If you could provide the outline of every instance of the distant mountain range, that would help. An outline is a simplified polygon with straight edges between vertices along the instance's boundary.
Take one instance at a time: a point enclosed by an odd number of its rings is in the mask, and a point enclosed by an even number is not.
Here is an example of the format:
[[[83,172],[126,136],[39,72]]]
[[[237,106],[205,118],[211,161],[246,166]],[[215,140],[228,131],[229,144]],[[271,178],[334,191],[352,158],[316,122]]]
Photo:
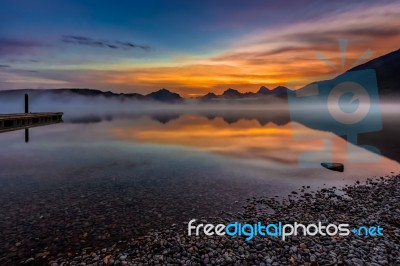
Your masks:
[[[116,93],[109,91],[104,92],[99,90],[84,88],[61,88],[59,89],[32,89],[8,90],[0,91],[0,97],[5,97],[18,99],[26,93],[30,95],[30,97],[34,98],[42,96],[59,97],[66,95],[88,97],[103,97],[109,99],[115,99],[123,101],[128,100],[149,100],[161,102],[176,103],[183,102],[185,99],[178,94],[170,91],[164,88],[146,95],[135,93]],[[272,90],[267,89],[266,87],[262,86],[257,93],[250,92],[242,93],[237,90],[229,88],[220,95],[217,95],[211,92],[203,96],[196,98],[202,101],[210,101],[218,99],[227,99],[229,100],[247,98],[256,98],[274,96],[283,98],[286,97],[287,92],[287,88],[280,86]]]
[[[0,91],[0,99],[7,98],[22,97],[23,94],[28,93],[32,97],[39,97],[44,95],[57,97],[64,94],[77,95],[85,97],[97,97],[101,96],[105,98],[116,99],[123,101],[128,100],[148,100],[161,102],[174,103],[184,102],[184,98],[179,95],[164,88],[146,95],[135,93],[116,93],[109,91],[104,92],[99,90],[74,88],[63,88],[59,89],[42,89],[38,90],[34,89],[10,90]],[[400,65],[400,49],[392,52],[355,67],[345,72],[370,69],[375,70],[379,91],[379,95],[383,98],[396,98],[400,97],[400,77],[399,73]],[[284,99],[291,90],[282,86],[270,89],[262,85],[257,92],[248,92],[242,93],[237,90],[230,88],[226,90],[220,95],[211,92],[196,98],[201,101],[206,102],[222,100],[253,99],[277,98]],[[335,78],[336,79],[340,78],[343,74]],[[327,81],[317,81],[316,83]]]
[[[122,101],[131,100],[141,100],[145,101],[148,100],[164,102],[177,103],[181,102],[184,100],[179,94],[171,92],[166,89],[161,89],[155,92],[145,95],[140,94],[136,93],[116,93],[109,91],[104,92],[99,90],[83,88],[84,89],[76,88],[63,88],[59,89],[33,89],[11,90],[0,91],[0,99],[6,98],[4,97],[15,99],[15,98],[20,99],[25,93],[29,94],[32,99],[44,96],[58,98],[62,99],[62,96],[70,96],[93,97],[103,97],[107,99],[114,99]]]
[[[248,92],[242,93],[237,90],[230,88],[226,90],[220,95],[216,95],[216,94],[211,92],[203,96],[198,97],[197,99],[204,101],[213,101],[223,99],[232,99],[255,98],[274,97],[285,98],[289,89],[285,87],[281,86],[279,86],[273,89],[268,89],[267,87],[263,86],[255,93],[251,92]]]

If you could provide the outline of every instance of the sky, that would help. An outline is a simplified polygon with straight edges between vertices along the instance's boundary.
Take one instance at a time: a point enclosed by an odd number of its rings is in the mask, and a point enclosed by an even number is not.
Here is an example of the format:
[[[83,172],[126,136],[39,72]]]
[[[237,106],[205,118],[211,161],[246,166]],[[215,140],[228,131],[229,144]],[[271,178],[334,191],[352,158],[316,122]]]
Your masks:
[[[320,1],[304,0],[270,1],[266,0],[242,1],[235,0],[217,1],[203,0],[183,1],[132,1],[48,0],[16,1],[6,0],[1,2],[0,15],[0,90],[31,88],[88,88],[127,93],[134,92],[145,94],[165,88],[187,97],[202,95],[210,92],[221,93],[229,87],[243,91],[257,91],[261,85],[273,88],[279,85],[297,88],[310,82],[340,73],[356,65],[400,48],[400,1]]]

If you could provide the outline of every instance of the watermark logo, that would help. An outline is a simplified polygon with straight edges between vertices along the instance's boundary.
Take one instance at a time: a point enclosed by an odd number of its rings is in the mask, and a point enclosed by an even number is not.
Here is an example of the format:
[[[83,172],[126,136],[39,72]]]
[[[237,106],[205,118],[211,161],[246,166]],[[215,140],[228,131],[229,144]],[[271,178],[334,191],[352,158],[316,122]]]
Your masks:
[[[333,78],[321,77],[307,78],[314,80],[323,80],[321,81],[309,84],[298,90],[292,91],[288,91],[288,101],[291,120],[297,122],[311,128],[320,130],[333,132],[335,135],[345,136],[349,143],[347,147],[348,151],[347,159],[352,162],[371,162],[371,160],[376,160],[378,156],[371,158],[352,157],[352,153],[353,145],[361,146],[379,155],[379,150],[372,146],[358,144],[358,135],[362,133],[373,132],[381,130],[382,126],[381,115],[379,105],[379,98],[376,74],[374,69],[361,69],[338,74]],[[300,166],[307,168],[320,167],[320,163],[321,156],[328,162],[332,162],[331,155],[327,159],[326,155],[331,151],[331,143],[330,139],[324,139],[322,150],[308,151],[300,155],[299,160]],[[347,43],[346,40],[339,41],[342,61],[342,69],[344,68]],[[317,52],[317,59],[322,61],[334,70],[338,69],[327,58],[323,53]],[[370,54],[370,50],[367,50],[355,64],[358,64],[366,59]],[[299,80],[290,80],[287,87],[292,87],[302,81]],[[303,137],[297,134],[295,129],[294,134],[295,138],[300,139]]]
[[[261,221],[254,224],[243,224],[239,222],[234,222],[226,225],[222,224],[212,225],[214,224],[204,224],[202,223],[195,225],[196,220],[192,219],[188,224],[188,236],[194,235],[198,236],[201,234],[208,236],[212,236],[216,235],[221,236],[243,236],[248,241],[252,239],[256,236],[267,237],[265,236],[274,237],[280,237],[282,241],[285,241],[288,237],[300,235],[307,236],[314,236],[318,235],[325,236],[347,236],[351,234],[362,236],[383,236],[383,228],[379,226],[361,226],[350,230],[349,224],[332,224],[324,225],[320,222],[306,225],[296,222],[293,224],[285,224],[280,221],[277,223],[263,224]]]

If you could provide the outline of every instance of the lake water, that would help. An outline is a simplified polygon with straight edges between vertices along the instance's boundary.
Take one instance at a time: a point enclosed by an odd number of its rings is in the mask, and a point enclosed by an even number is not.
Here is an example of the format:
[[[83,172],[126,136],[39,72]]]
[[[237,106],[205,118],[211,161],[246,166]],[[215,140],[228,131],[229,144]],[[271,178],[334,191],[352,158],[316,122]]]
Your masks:
[[[153,115],[125,115],[121,117],[109,116],[102,118],[85,117],[70,119],[63,123],[29,129],[30,143],[24,143],[24,131],[16,131],[0,134],[0,228],[1,256],[18,259],[34,252],[63,250],[72,252],[87,247],[102,247],[144,234],[150,230],[175,224],[181,226],[190,219],[224,215],[228,212],[238,210],[246,198],[261,195],[274,197],[286,195],[305,186],[315,189],[326,186],[341,186],[370,178],[400,171],[399,159],[391,150],[397,146],[379,136],[377,145],[385,156],[380,156],[362,148],[347,143],[345,139],[331,133],[309,128],[296,122],[248,115],[228,113],[214,115],[201,113],[164,114]],[[331,157],[335,161],[345,164],[345,173],[331,171],[324,168],[304,168],[326,161]],[[384,132],[385,136],[398,136],[397,127],[393,126]],[[315,157],[304,156],[313,152],[318,151]],[[305,164],[301,158],[310,159]],[[391,118],[395,124],[397,115]],[[365,140],[374,140],[373,135]]]

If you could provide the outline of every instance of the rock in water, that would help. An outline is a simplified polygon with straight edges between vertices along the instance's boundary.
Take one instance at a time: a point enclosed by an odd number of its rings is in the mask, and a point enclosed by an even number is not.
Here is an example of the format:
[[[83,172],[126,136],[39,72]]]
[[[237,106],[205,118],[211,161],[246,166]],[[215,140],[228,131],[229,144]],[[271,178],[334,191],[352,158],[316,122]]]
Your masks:
[[[330,170],[334,171],[343,172],[344,170],[344,165],[341,163],[321,163],[322,166]]]

